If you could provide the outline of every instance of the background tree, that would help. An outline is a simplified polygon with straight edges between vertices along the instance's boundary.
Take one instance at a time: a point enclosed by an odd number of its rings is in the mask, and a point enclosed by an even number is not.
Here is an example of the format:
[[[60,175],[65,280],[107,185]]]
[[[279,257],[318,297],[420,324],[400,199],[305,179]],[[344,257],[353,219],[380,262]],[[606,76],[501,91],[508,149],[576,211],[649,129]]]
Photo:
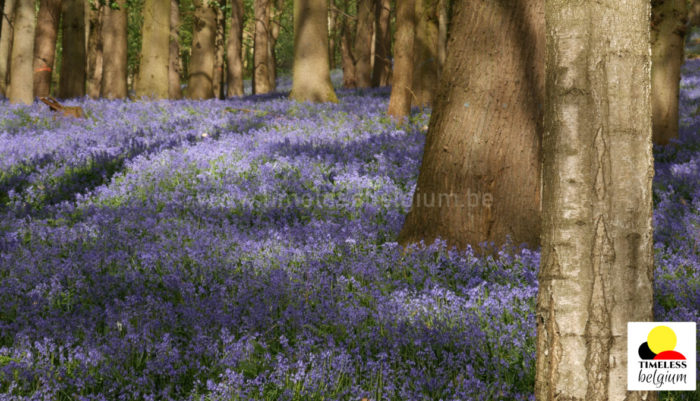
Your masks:
[[[60,74],[58,96],[61,98],[66,98],[81,97],[85,95],[86,67],[87,61],[86,57],[85,12],[85,6],[83,0],[62,0],[62,63],[61,68],[64,73]]]
[[[540,138],[542,130],[542,112],[540,106],[544,91],[544,36],[543,1],[508,0],[482,3],[465,0],[456,1],[443,79],[431,118],[412,208],[400,233],[399,241],[404,244],[422,241],[431,242],[439,237],[458,247],[476,246],[485,241],[503,244],[509,236],[517,244],[538,245],[540,232]]]
[[[327,7],[327,0],[294,0],[294,52],[293,85],[289,98],[297,101],[328,102],[337,102],[337,98],[330,80],[329,56],[328,52]]]
[[[432,106],[438,83],[438,70],[439,66],[438,59],[438,22],[437,13],[439,0],[416,0],[416,9],[415,14],[416,22],[416,26],[413,55],[414,59],[413,64],[414,68],[412,89],[415,95],[414,104],[421,107]]]
[[[10,55],[11,53],[13,37],[13,24],[15,4],[17,0],[5,0],[3,8],[2,24],[0,27],[0,98],[7,94],[9,78]]]
[[[415,0],[404,0],[397,2],[397,21],[394,63],[392,89],[388,109],[388,114],[400,119],[409,116],[412,102],[412,91],[411,91],[413,68],[413,44],[415,32]]]
[[[274,84],[270,81],[269,64],[268,58],[269,56],[269,42],[270,31],[269,33],[270,23],[269,4],[271,0],[255,0],[254,5],[255,30],[254,43],[254,63],[253,92],[257,94],[262,94],[270,92],[274,89]]]
[[[547,1],[546,13],[547,27],[545,130],[543,141],[543,235],[537,311],[537,332],[536,399],[541,400],[648,400],[657,398],[651,392],[626,392],[627,347],[626,322],[631,321],[653,321],[652,185],[653,167],[651,133],[649,21],[650,3],[645,0],[602,0],[598,2]]]
[[[103,27],[103,73],[101,93],[103,97],[110,99],[121,98],[127,98],[127,19],[126,4],[126,0],[107,0],[111,2],[105,8]]]
[[[9,97],[10,103],[19,103],[30,104],[34,101],[33,90],[33,74],[32,69],[35,26],[35,4],[34,0],[17,0],[14,21],[13,39],[11,56]]]
[[[87,80],[86,85],[87,95],[94,99],[99,97],[102,78],[103,58],[102,28],[104,12],[104,4],[98,0],[88,0],[88,27],[89,31],[88,35],[87,58]]]
[[[221,99],[224,95],[224,84],[223,80],[224,76],[224,60],[225,38],[225,14],[226,0],[218,0],[218,7],[214,7],[216,15],[215,55],[215,62],[213,74],[213,87],[214,97]]]
[[[50,95],[52,71],[56,50],[56,42],[61,12],[61,0],[40,0],[35,38],[33,68],[34,72],[33,84],[35,96],[45,97]]]
[[[283,11],[284,4],[284,0],[277,0],[273,1],[269,1],[268,5],[269,9],[269,22],[270,26],[269,30],[268,49],[268,65],[269,81],[272,86],[272,90],[276,90],[277,67],[276,48],[277,41],[279,37],[281,25],[281,15]]]
[[[389,80],[391,73],[391,0],[375,0],[375,19],[376,23],[375,44],[375,53],[372,76],[372,87],[385,86],[389,84]]]
[[[179,33],[180,25],[179,0],[170,0],[170,21],[168,75],[168,97],[171,99],[182,99],[181,82],[181,62],[179,40]]]
[[[355,88],[357,85],[357,76],[355,66],[356,61],[353,52],[353,42],[354,44],[353,33],[355,30],[352,23],[355,19],[351,20],[348,16],[348,12],[350,11],[350,2],[347,0],[343,0],[344,10],[343,17],[341,20],[341,31],[340,35],[341,41],[341,61],[343,73],[343,86],[346,88]]]
[[[228,38],[226,57],[227,57],[227,97],[240,96],[244,94],[243,89],[243,71],[242,48],[242,36],[244,21],[244,9],[242,0],[230,0],[231,8],[231,15],[230,19],[231,23]]]
[[[192,43],[192,51],[188,71],[189,76],[188,81],[187,96],[192,99],[208,99],[214,97],[213,86],[213,73],[215,60],[216,15],[214,10],[207,0],[195,0],[194,29]]]
[[[145,0],[143,10],[144,18],[141,55],[138,74],[134,85],[135,95],[139,97],[150,97],[158,99],[167,99],[169,92],[169,62],[170,40],[170,8],[171,0]]]
[[[372,62],[370,45],[372,41],[374,18],[374,9],[373,4],[374,0],[357,0],[357,31],[355,37],[353,54],[355,62],[355,71],[357,87],[362,88],[366,88],[371,86]]]
[[[686,28],[688,12],[687,0],[652,0],[651,32],[652,54],[652,105],[653,139],[656,144],[667,144],[670,140],[678,137],[679,109],[678,109],[681,66],[684,61],[684,51]]]

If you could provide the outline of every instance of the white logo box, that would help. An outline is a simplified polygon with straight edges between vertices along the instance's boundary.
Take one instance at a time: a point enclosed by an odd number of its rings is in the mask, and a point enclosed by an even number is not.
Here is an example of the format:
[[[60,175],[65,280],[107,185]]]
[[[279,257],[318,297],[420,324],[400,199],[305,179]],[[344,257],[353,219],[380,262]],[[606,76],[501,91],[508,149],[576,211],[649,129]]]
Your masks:
[[[633,391],[696,391],[696,322],[628,322],[628,390]],[[660,326],[667,326],[676,336],[676,346],[671,350],[663,349],[667,351],[674,351],[683,355],[686,360],[665,360],[643,359],[639,354],[639,349],[641,345],[647,342],[650,332]],[[659,336],[652,336],[652,342],[658,350]],[[661,329],[654,332],[656,333],[663,332],[668,334],[668,330]],[[647,355],[647,359],[655,354],[650,351],[652,355]],[[668,338],[668,335],[660,338]],[[685,367],[681,366],[684,361]]]

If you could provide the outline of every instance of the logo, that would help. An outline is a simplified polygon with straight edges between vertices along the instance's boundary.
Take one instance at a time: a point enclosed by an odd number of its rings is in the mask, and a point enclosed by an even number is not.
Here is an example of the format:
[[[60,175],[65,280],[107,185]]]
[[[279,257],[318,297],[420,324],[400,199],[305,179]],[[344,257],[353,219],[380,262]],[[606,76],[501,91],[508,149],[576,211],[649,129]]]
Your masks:
[[[696,350],[696,322],[628,322],[628,390],[632,391],[636,390],[655,391],[681,390],[692,391],[696,390],[696,368],[695,364]]]

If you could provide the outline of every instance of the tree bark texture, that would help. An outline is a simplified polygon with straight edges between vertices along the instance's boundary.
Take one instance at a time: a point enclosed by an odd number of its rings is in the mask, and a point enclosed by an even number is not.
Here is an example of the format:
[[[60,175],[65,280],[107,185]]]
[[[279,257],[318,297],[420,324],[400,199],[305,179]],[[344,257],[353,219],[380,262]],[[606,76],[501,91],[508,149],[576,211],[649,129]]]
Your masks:
[[[678,109],[681,66],[684,61],[684,48],[688,10],[686,0],[652,0],[651,34],[652,52],[652,105],[653,139],[656,144],[667,144],[670,140],[678,137],[679,109]]]
[[[106,5],[103,26],[103,71],[102,86],[101,90],[102,96],[108,99],[122,99],[127,97],[127,19],[126,0],[116,0],[110,5]]]
[[[219,7],[215,7],[216,17],[216,26],[215,49],[215,65],[213,75],[213,89],[215,98],[223,98],[224,92],[223,94],[224,60],[225,36],[225,14],[224,10],[225,4],[225,0],[219,0]]]
[[[477,248],[485,240],[501,246],[509,238],[516,244],[526,243],[533,247],[538,245],[540,232],[540,146],[542,127],[542,101],[544,93],[544,36],[543,1],[515,0],[482,3],[469,0],[456,1],[453,28],[448,45],[445,73],[430,121],[424,154],[412,206],[399,237],[401,244],[415,243],[424,239],[428,244],[441,237],[451,246]]]
[[[375,18],[376,22],[375,43],[375,53],[372,77],[372,86],[376,87],[389,85],[390,81],[391,71],[391,0],[375,0]]]
[[[168,64],[168,97],[171,99],[182,99],[181,80],[181,75],[182,69],[179,44],[180,15],[179,10],[179,0],[170,0],[170,24]]]
[[[142,31],[142,43],[140,56],[139,71],[134,84],[135,97],[145,97],[155,99],[167,99],[169,94],[169,62],[170,40],[170,11],[171,0],[145,0],[143,8],[144,21]]]
[[[5,97],[8,93],[10,58],[13,39],[13,31],[15,8],[16,0],[5,0],[3,8],[3,23],[0,29],[0,97]]]
[[[242,48],[242,38],[244,22],[244,15],[243,0],[231,0],[231,28],[228,36],[227,51],[226,55],[227,59],[227,97],[241,96],[244,94],[243,87],[243,71]]]
[[[102,78],[103,58],[102,27],[104,15],[104,10],[105,6],[98,1],[89,2],[89,28],[88,39],[87,62],[87,95],[94,99],[99,97]]]
[[[193,99],[208,99],[214,97],[213,86],[213,75],[215,60],[216,15],[214,9],[208,5],[206,0],[199,0],[195,2],[194,27],[192,49],[188,71],[189,76],[188,80],[187,97]]]
[[[52,70],[54,63],[57,36],[61,13],[61,0],[40,0],[35,37],[33,66],[34,74],[33,83],[35,96],[44,97],[49,96],[51,87]]]
[[[33,90],[33,74],[32,69],[35,26],[35,4],[34,0],[17,0],[15,12],[13,39],[10,65],[10,85],[8,97],[11,103],[19,103],[30,104],[34,101]]]
[[[358,9],[357,14],[357,29],[355,37],[353,54],[355,61],[355,72],[357,87],[362,88],[367,88],[371,86],[372,60],[371,47],[374,21],[373,0],[358,0],[357,5]]]
[[[543,145],[543,231],[536,318],[537,328],[536,400],[627,401],[656,400],[655,392],[627,392],[627,321],[653,321],[653,288],[652,185],[653,169],[650,90],[650,3],[645,0],[602,0],[595,2],[546,1],[546,91]]]
[[[347,16],[349,9],[349,3],[347,0],[344,2],[345,10],[345,14],[342,18],[341,23],[341,61],[343,73],[343,87],[348,88],[353,88],[357,87],[357,79],[355,65],[355,58],[353,54],[353,34],[354,30],[351,22]]]
[[[428,107],[432,106],[438,83],[438,70],[439,66],[438,57],[438,22],[437,13],[439,0],[416,0],[416,28],[414,44],[414,56],[413,91],[415,95],[414,105],[421,107]]]
[[[253,93],[260,94],[268,93],[274,90],[274,86],[270,80],[268,56],[269,58],[269,42],[270,31],[269,4],[270,0],[254,0],[255,35],[254,38],[254,64]]]
[[[83,0],[63,0],[62,5],[62,61],[58,95],[61,98],[72,98],[85,96],[86,84],[86,69],[87,61],[86,57],[85,26],[85,8]]]
[[[393,116],[398,119],[402,119],[410,115],[412,99],[412,89],[411,91],[413,68],[413,45],[415,30],[415,4],[414,0],[402,0],[397,3],[397,21],[396,36],[394,50],[394,60],[392,89],[388,109],[388,114]]]
[[[276,90],[276,79],[277,75],[276,66],[276,43],[279,36],[281,23],[280,19],[284,2],[280,0],[275,0],[274,2],[270,1],[269,4],[269,9],[270,33],[268,41],[268,65],[269,81],[272,86],[272,91]]]
[[[297,101],[326,102],[337,102],[337,98],[331,83],[330,75],[328,45],[327,14],[327,0],[294,0],[294,48],[293,85],[290,98]]]

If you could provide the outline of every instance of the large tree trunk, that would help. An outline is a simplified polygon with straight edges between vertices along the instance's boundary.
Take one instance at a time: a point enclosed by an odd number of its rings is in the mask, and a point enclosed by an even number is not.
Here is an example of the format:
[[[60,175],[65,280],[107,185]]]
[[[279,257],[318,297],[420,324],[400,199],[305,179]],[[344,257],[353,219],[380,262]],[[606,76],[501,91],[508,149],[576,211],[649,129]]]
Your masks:
[[[11,58],[10,77],[9,99],[11,103],[18,103],[31,104],[34,98],[33,93],[33,75],[32,70],[35,24],[35,4],[34,0],[17,0],[15,13],[13,39]]]
[[[653,139],[656,144],[667,144],[670,140],[678,137],[679,108],[678,109],[681,66],[684,61],[684,45],[688,10],[686,0],[653,0],[652,5],[651,36],[652,50],[652,69],[651,73],[652,81],[652,105]]]
[[[86,83],[86,63],[85,22],[85,8],[83,0],[63,0],[62,7],[62,61],[58,95],[61,98],[69,98],[85,96]]]
[[[103,97],[110,99],[123,98],[127,98],[127,19],[126,0],[114,0],[116,9],[106,5],[103,26],[103,73],[101,93]]]
[[[412,95],[411,87],[412,83],[413,65],[413,55],[415,27],[415,0],[404,0],[397,3],[397,20],[394,65],[392,81],[392,89],[388,109],[388,114],[394,116],[399,120],[410,115]]]
[[[216,15],[214,9],[208,5],[208,0],[196,0],[195,5],[194,26],[192,50],[188,72],[189,76],[188,83],[187,96],[192,99],[208,99],[214,97],[213,86],[213,75],[215,58]]]
[[[253,93],[260,94],[268,93],[274,90],[274,86],[270,80],[268,56],[269,58],[269,38],[270,34],[269,5],[270,0],[254,0],[255,35],[254,38],[254,62]]]
[[[213,74],[213,90],[215,98],[223,98],[224,94],[223,92],[224,62],[225,32],[225,14],[224,10],[225,4],[225,0],[219,0],[219,7],[215,7],[216,17],[215,55],[215,64]]]
[[[89,32],[88,36],[87,65],[87,95],[94,99],[99,97],[102,78],[103,58],[102,28],[104,13],[104,5],[99,2],[90,2],[89,17]]]
[[[179,0],[170,0],[170,24],[169,47],[168,76],[168,97],[171,99],[182,99],[181,82],[181,73],[182,69],[179,46],[179,33],[180,23]]]
[[[543,1],[505,0],[497,3],[463,0],[456,2],[453,29],[448,46],[445,74],[430,121],[424,154],[412,207],[398,240],[403,244],[424,240],[429,243],[440,237],[456,247],[477,246],[485,241],[503,244],[510,238],[515,244],[526,243],[533,247],[538,245],[540,230],[540,141],[542,129],[542,112],[540,106],[544,92],[544,34]]]
[[[357,32],[355,38],[353,55],[355,60],[355,71],[357,87],[362,88],[366,88],[371,86],[372,63],[371,54],[371,47],[374,21],[373,0],[358,0],[357,5],[358,9],[357,14]]]
[[[244,15],[243,0],[231,0],[231,26],[228,38],[227,49],[227,97],[241,96],[244,94],[243,87],[243,71],[242,48],[242,37],[244,22]]]
[[[657,399],[654,392],[627,392],[627,321],[653,321],[653,290],[652,183],[653,169],[650,91],[649,0],[600,0],[596,2],[548,1],[546,11],[547,30],[545,128],[543,142],[543,229],[538,301],[536,318],[538,334],[535,395],[538,400],[635,401]]]
[[[34,72],[33,84],[35,96],[44,97],[49,96],[51,87],[52,69],[56,52],[56,42],[61,12],[61,0],[40,0],[35,38],[33,68]]]
[[[375,35],[375,53],[372,78],[372,86],[376,87],[389,85],[389,81],[391,73],[391,26],[390,22],[391,14],[391,0],[376,0],[375,5],[376,30]]]
[[[13,38],[13,23],[16,0],[5,0],[3,8],[3,23],[0,29],[0,97],[4,97],[8,92],[10,58]]]
[[[432,106],[438,84],[438,70],[439,66],[438,55],[438,21],[437,16],[438,0],[416,0],[416,28],[414,44],[414,58],[413,91],[415,95],[415,105],[421,107],[427,107]],[[487,51],[492,51],[492,47],[484,46]]]
[[[337,102],[337,98],[330,80],[329,56],[328,51],[327,6],[326,0],[294,0],[294,50],[293,85],[290,98],[297,101],[328,102]]]
[[[349,1],[345,0],[344,5],[346,15],[342,17],[341,24],[341,59],[343,74],[343,86],[346,88],[355,88],[357,85],[357,79],[355,65],[355,58],[352,51],[353,47],[353,34],[354,30],[347,16],[349,9]]]
[[[145,97],[157,99],[167,99],[169,92],[169,61],[170,39],[170,8],[171,0],[145,0],[143,10],[144,21],[142,32],[142,43],[138,75],[134,83],[134,90],[136,97]]]

